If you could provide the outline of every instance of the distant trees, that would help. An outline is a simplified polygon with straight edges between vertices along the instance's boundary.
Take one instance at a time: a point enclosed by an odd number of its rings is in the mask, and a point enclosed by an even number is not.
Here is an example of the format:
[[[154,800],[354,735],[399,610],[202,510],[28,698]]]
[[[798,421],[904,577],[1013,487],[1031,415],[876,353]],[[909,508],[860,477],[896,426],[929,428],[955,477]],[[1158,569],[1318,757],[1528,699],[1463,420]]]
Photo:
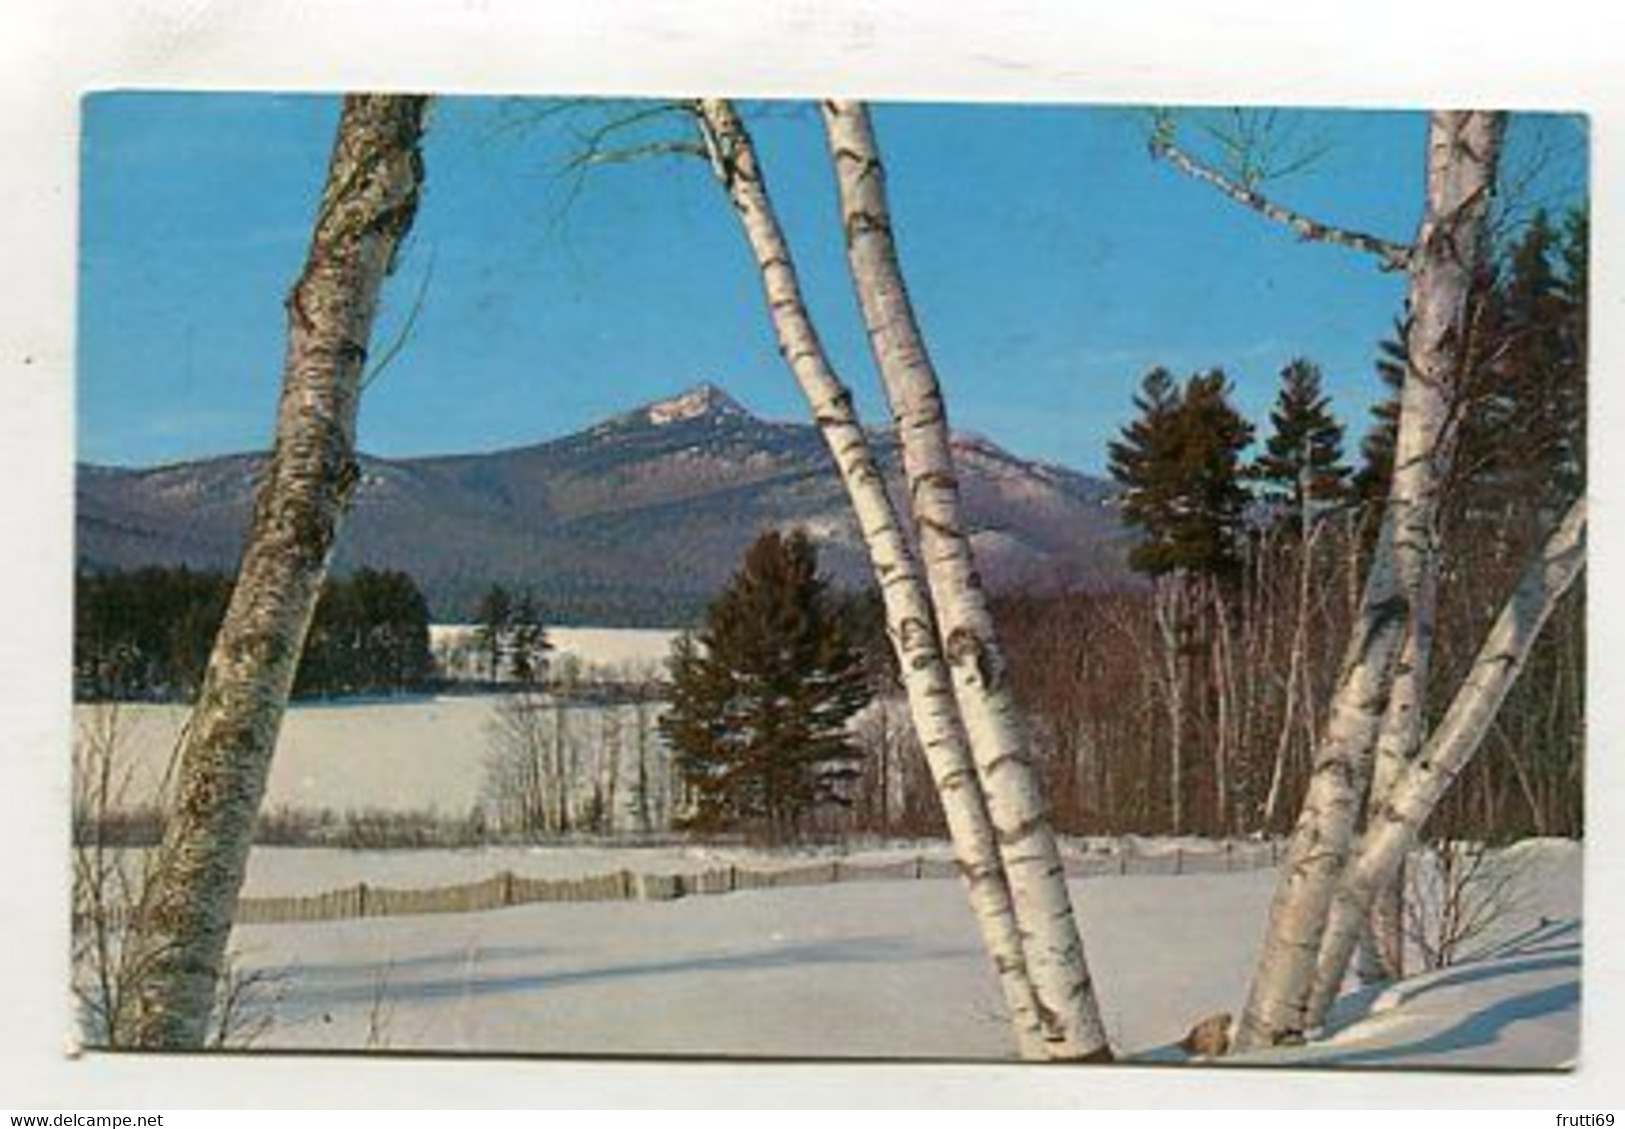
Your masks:
[[[223,574],[199,572],[184,568],[149,567],[129,572],[80,572],[75,582],[74,689],[76,700],[121,700],[164,697],[187,698],[195,694],[230,593],[230,579]]]
[[[186,700],[195,695],[231,590],[231,579],[224,574],[192,571],[184,567],[152,567],[126,572],[82,573],[76,578],[75,695],[80,700]],[[401,692],[423,688],[433,677],[427,601],[411,577],[403,572],[362,568],[347,577],[330,577],[323,583],[294,685],[294,696],[334,696]]]
[[[484,660],[488,680],[496,681],[505,664],[507,636],[513,611],[512,598],[502,585],[493,584],[482,595],[475,611],[475,639],[478,650]]]
[[[425,598],[410,576],[402,572],[361,568],[346,578],[331,578],[324,583],[293,690],[297,696],[325,696],[406,691],[423,688],[434,675],[429,638],[429,610]]]
[[[487,680],[493,682],[509,680],[529,686],[546,680],[548,653],[552,650],[538,605],[528,590],[516,597],[500,584],[492,584],[482,596],[475,611],[475,643],[484,665]]]
[[[866,672],[817,570],[816,551],[805,534],[772,532],[764,533],[748,548],[741,568],[710,607],[702,631],[678,639],[671,660],[671,704],[658,725],[671,747],[690,805],[686,825],[705,831],[761,829],[775,841],[794,840],[814,811],[826,805],[847,805],[860,754],[845,725],[869,698]]]

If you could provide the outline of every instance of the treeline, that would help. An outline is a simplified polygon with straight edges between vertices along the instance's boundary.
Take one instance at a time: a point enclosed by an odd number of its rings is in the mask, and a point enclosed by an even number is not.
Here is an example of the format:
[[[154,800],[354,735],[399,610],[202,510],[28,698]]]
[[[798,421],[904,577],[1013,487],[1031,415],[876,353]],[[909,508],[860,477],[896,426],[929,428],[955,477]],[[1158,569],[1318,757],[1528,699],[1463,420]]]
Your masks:
[[[1140,590],[1007,602],[1005,616],[1016,682],[1034,720],[1063,826],[1223,834],[1286,830],[1295,816],[1356,609],[1392,473],[1397,399],[1381,401],[1355,460],[1345,457],[1345,434],[1312,362],[1297,359],[1284,369],[1275,406],[1262,429],[1235,409],[1224,374],[1209,371],[1180,382],[1158,369],[1142,383],[1137,416],[1109,452],[1125,519],[1139,536],[1130,563],[1150,581]],[[1586,442],[1587,232],[1582,213],[1556,223],[1539,214],[1476,281],[1453,429],[1454,471],[1443,487],[1439,611],[1424,723],[1432,729],[1524,562],[1583,486]],[[1558,609],[1480,754],[1435,817],[1435,833],[1495,839],[1527,834],[1579,834],[1582,830],[1584,590]],[[1379,348],[1378,374],[1397,391],[1405,366],[1402,328]]]
[[[195,696],[230,595],[232,579],[227,575],[178,567],[151,567],[125,572],[81,572],[76,579],[74,686],[78,700],[188,700]],[[425,688],[434,678],[427,603],[412,578],[403,572],[362,568],[348,576],[325,581],[296,677],[295,696],[315,697],[406,692]]]
[[[1146,374],[1135,402],[1137,413],[1108,453],[1124,519],[1137,536],[1129,561],[1146,582],[1112,590],[1007,596],[995,606],[1013,684],[1024,709],[1057,828],[1076,833],[1284,834],[1296,817],[1359,601],[1391,476],[1397,403],[1393,396],[1375,405],[1373,423],[1353,453],[1316,364],[1301,358],[1286,365],[1269,419],[1255,422],[1237,410],[1225,373],[1207,370],[1181,380],[1162,368]],[[1443,498],[1441,584],[1426,723],[1432,729],[1526,559],[1583,485],[1586,441],[1587,231],[1582,213],[1556,221],[1538,214],[1478,280],[1464,357],[1453,472]],[[1583,829],[1584,581],[1550,620],[1483,748],[1434,817],[1433,834],[1500,840],[1523,835],[1580,835]],[[862,828],[909,834],[941,826],[931,788],[900,709],[873,711],[859,723],[868,752],[853,818]],[[1396,391],[1406,363],[1402,327],[1379,347],[1378,376]]]

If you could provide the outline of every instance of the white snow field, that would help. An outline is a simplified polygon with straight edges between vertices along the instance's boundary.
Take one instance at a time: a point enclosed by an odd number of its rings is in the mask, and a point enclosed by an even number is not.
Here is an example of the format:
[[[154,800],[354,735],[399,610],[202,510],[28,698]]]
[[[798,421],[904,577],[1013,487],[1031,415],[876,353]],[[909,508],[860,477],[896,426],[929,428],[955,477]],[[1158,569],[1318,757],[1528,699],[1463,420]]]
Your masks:
[[[427,811],[451,817],[465,816],[480,799],[488,750],[486,731],[497,697],[481,695],[296,703],[285,714],[262,809]],[[191,710],[180,704],[120,704],[121,759],[133,769],[129,795],[143,799],[154,795]],[[82,721],[98,706],[75,706],[75,716]]]
[[[275,1024],[257,1046],[584,1055],[991,1059],[1011,1056],[998,993],[957,880],[923,879],[756,890],[667,901],[531,905],[485,912],[238,927],[232,938],[240,968],[277,974]],[[1395,1067],[1558,1068],[1574,1064],[1578,1040],[1580,846],[1565,841],[1522,843],[1504,856],[1519,869],[1519,898],[1478,944],[1484,957],[1411,979],[1380,993],[1349,986],[1323,1042],[1251,1057],[1248,1062]],[[1275,874],[1265,871],[1087,878],[1071,883],[1108,1029],[1119,1050],[1143,1061],[1186,1061],[1175,1044],[1196,1020],[1240,1006],[1256,953]],[[246,893],[306,893],[359,881],[421,885],[485,877],[503,868],[552,877],[620,869],[665,873],[746,857],[740,852],[606,848],[362,853],[256,848]],[[849,856],[858,862],[896,856],[901,848]]]
[[[453,694],[294,702],[285,716],[262,810],[422,812],[452,818],[465,817],[482,799],[491,744],[489,730],[502,694]],[[579,627],[549,627],[555,665],[573,660],[584,677],[640,679],[658,674],[678,633],[674,630]],[[191,710],[180,704],[125,703],[118,706],[121,762],[133,769],[127,795],[138,802],[155,795]],[[442,649],[457,641],[471,643],[475,628],[461,625],[432,625],[432,645]],[[105,706],[75,705],[76,724],[83,724]]]

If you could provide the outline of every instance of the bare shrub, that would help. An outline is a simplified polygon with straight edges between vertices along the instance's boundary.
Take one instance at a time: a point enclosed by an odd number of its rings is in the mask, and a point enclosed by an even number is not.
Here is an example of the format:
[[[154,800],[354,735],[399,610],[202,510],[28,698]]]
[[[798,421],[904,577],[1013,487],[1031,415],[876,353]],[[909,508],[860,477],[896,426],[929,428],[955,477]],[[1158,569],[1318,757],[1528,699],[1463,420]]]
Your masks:
[[[116,1048],[129,1045],[141,988],[152,974],[159,951],[136,943],[162,836],[161,801],[167,791],[168,771],[148,796],[139,793],[134,766],[126,752],[131,724],[117,703],[102,703],[85,711],[73,749],[71,988],[78,1009],[81,1037],[88,1046]],[[283,969],[243,970],[238,952],[226,953],[205,1045],[215,1048],[250,1046],[271,1028],[287,975]]]
[[[1429,844],[1410,858],[1406,868],[1405,926],[1407,937],[1425,970],[1435,970],[1480,956],[1501,924],[1521,909],[1527,900],[1526,868],[1483,843],[1444,839]]]

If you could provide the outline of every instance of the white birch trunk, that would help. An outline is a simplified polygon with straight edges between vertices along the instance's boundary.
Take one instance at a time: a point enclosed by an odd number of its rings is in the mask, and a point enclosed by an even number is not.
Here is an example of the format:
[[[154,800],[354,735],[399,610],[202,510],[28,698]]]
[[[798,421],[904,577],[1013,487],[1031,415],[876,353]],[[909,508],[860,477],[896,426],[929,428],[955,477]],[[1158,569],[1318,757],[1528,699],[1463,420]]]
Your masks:
[[[1469,293],[1484,250],[1486,217],[1494,186],[1504,122],[1503,114],[1441,111],[1432,115],[1428,134],[1426,211],[1410,263],[1408,353],[1391,490],[1376,551],[1352,637],[1272,904],[1261,958],[1236,1037],[1239,1050],[1302,1040],[1307,1027],[1307,1011],[1326,913],[1352,841],[1374,741],[1386,708],[1392,671],[1425,574],[1436,559],[1438,502],[1453,444],[1453,402],[1466,332]]]
[[[961,515],[944,400],[907,294],[893,239],[883,169],[864,105],[830,100],[822,106],[838,184],[850,268],[872,347],[898,429],[915,528],[957,700],[999,842],[1045,1040],[1053,1058],[1109,1060],[1111,1056],[1066,885],[1064,871],[1030,757],[1028,742],[1005,677],[1004,662]]]
[[[342,513],[358,477],[354,445],[360,385],[380,288],[415,217],[422,177],[419,145],[426,99],[419,97],[347,96],[305,268],[287,299],[289,333],[274,452],[264,471],[240,572],[179,752],[177,793],[141,909],[136,943],[149,955],[151,971],[141,986],[130,1043],[150,1050],[201,1047],[279,727]]]
[[[1369,819],[1379,812],[1394,784],[1421,744],[1425,719],[1426,692],[1431,662],[1436,610],[1437,561],[1427,567],[1398,659],[1384,718],[1377,737],[1366,809]],[[1403,912],[1403,867],[1391,887],[1374,901],[1367,931],[1373,967],[1368,970],[1368,979],[1396,980],[1403,976],[1404,963]]]
[[[1046,1057],[1006,875],[953,694],[947,667],[933,630],[934,614],[924,584],[849,392],[828,360],[804,300],[789,247],[782,233],[748,132],[729,101],[706,99],[696,107],[713,169],[732,202],[755,258],[780,351],[804,395],[834,461],[855,514],[883,600],[889,636],[897,656],[912,721],[940,797],[956,857],[982,937],[995,966],[1022,1056]]]
[[[1374,900],[1394,882],[1430,814],[1478,750],[1548,618],[1584,566],[1586,507],[1582,498],[1576,501],[1524,572],[1489,631],[1473,665],[1445,715],[1416,758],[1402,769],[1384,802],[1372,815],[1358,849],[1339,881],[1320,953],[1314,995],[1309,1008],[1311,1023],[1321,1023],[1337,995]]]

